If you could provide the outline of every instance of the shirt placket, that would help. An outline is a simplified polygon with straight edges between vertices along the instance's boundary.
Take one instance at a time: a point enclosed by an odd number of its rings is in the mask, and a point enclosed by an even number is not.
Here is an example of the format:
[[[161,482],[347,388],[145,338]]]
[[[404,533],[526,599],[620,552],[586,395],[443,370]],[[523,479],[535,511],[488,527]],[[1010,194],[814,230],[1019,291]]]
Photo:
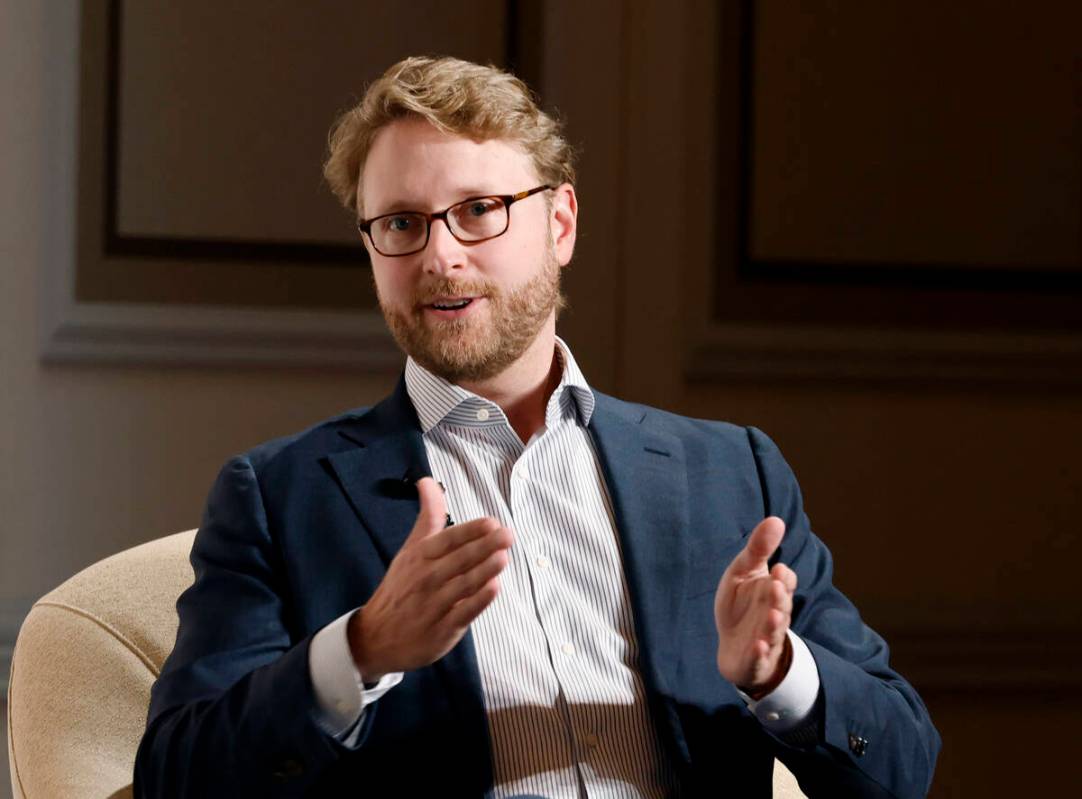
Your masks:
[[[566,704],[560,701],[563,689],[544,648],[552,649],[552,640],[539,613],[534,592],[537,586],[537,516],[531,509],[529,492],[523,488],[529,481],[528,458],[522,458],[527,449],[536,449],[537,438],[525,448],[506,421],[495,421],[497,411],[492,411],[486,419],[477,419],[487,424],[472,426],[472,447],[487,450],[487,457],[475,464],[485,470],[479,482],[498,489],[500,508],[490,507],[491,502],[473,494],[468,519],[480,514],[495,516],[514,530],[515,538],[508,565],[501,577],[501,592],[496,601],[474,624],[477,644],[481,649],[498,641],[505,647],[512,642],[520,649],[522,662],[528,665],[534,676],[507,684],[506,676],[485,671],[482,677],[492,689],[490,698],[498,704],[513,696],[515,705],[551,707],[560,714],[559,735],[566,747],[565,771],[543,775],[543,782],[532,787],[561,796],[581,796],[581,780],[573,761],[573,746],[569,738]],[[499,751],[501,730],[498,723],[493,730],[494,746]],[[532,785],[532,779],[526,778],[526,785]]]
[[[544,462],[546,448],[551,447],[560,432],[558,425],[550,423],[550,428],[530,444],[516,463],[512,480],[511,500],[515,515],[530,531],[524,562],[529,574],[534,608],[548,646],[548,656],[554,679],[559,687],[563,716],[580,790],[585,795],[583,763],[590,759],[601,741],[574,707],[575,703],[586,700],[578,696],[582,674],[590,670],[587,653],[590,643],[581,637],[589,632],[575,623],[577,615],[567,576],[561,574],[559,565],[565,554],[557,551],[559,531],[547,529],[545,521],[538,516],[537,509],[545,506],[539,471],[530,464]]]

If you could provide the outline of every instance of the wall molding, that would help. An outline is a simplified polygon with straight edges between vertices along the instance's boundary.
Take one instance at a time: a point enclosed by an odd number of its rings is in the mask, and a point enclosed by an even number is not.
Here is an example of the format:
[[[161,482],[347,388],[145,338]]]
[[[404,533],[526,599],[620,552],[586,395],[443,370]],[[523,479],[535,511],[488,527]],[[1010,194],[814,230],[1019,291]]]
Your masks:
[[[656,141],[681,141],[683,157],[659,163],[658,154],[644,147],[632,151],[628,164],[650,162],[653,169],[681,176],[670,192],[682,199],[666,208],[672,215],[653,227],[660,246],[648,254],[661,265],[666,253],[676,253],[683,270],[680,302],[684,327],[670,351],[680,358],[681,378],[693,382],[771,381],[805,383],[840,381],[901,385],[920,380],[939,385],[1077,387],[1082,385],[1082,270],[1039,262],[911,264],[887,251],[879,263],[831,263],[809,256],[808,261],[764,260],[750,250],[752,201],[751,173],[754,151],[755,63],[751,53],[755,4],[752,0],[721,4],[696,1],[688,12],[695,20],[680,59],[662,50],[648,51],[650,73],[662,85],[697,87],[705,75],[714,91],[712,104],[699,103],[702,88],[689,89],[682,116],[660,113],[666,95],[638,92],[653,101],[645,124],[657,124]],[[641,296],[642,305],[661,304],[648,294],[662,290],[652,286]],[[656,369],[642,369],[655,380]],[[665,333],[650,329],[653,339]]]
[[[693,339],[685,365],[685,376],[692,381],[789,380],[795,381],[848,380],[895,383],[919,380],[943,383],[1082,386],[1082,334],[1005,332],[982,330],[941,332],[862,327],[739,325],[712,324]]]
[[[80,54],[80,3],[49,3],[44,10],[48,58],[44,63],[45,91],[43,154],[45,158],[43,267],[39,287],[39,349],[44,362],[101,363],[345,367],[378,371],[399,369],[403,359],[376,310],[355,312],[119,303],[93,303],[76,300],[77,215]]]
[[[289,311],[272,312],[243,309],[182,308],[158,306],[61,302],[57,311],[55,295],[53,311],[44,318],[42,357],[46,363],[115,363],[140,364],[339,367],[380,371],[400,370],[404,358],[386,329],[381,315],[372,312],[332,313]]]

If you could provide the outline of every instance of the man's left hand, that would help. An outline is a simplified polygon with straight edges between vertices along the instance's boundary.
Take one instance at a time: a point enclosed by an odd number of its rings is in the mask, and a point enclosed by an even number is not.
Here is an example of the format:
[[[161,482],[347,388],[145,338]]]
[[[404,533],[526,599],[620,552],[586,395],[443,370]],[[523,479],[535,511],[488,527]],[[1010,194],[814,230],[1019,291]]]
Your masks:
[[[787,633],[790,623],[794,592],[797,585],[796,573],[780,562],[769,568],[768,560],[780,543],[785,531],[785,523],[777,517],[767,517],[752,531],[743,550],[732,561],[721,578],[715,597],[715,621],[719,636],[717,663],[721,675],[755,699],[765,696],[780,683],[788,671],[792,655]]]

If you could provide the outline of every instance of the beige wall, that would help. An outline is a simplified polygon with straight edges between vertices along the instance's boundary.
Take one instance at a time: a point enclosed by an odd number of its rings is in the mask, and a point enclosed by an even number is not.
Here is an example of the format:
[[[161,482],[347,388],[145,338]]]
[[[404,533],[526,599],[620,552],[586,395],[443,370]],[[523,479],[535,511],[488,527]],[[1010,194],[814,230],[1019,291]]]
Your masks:
[[[701,285],[712,264],[705,247],[666,240],[667,225],[689,212],[697,196],[686,189],[714,167],[698,160],[694,113],[697,59],[703,58],[702,5],[607,1],[578,8],[559,2],[546,5],[546,58],[541,78],[547,100],[564,111],[584,152],[580,186],[582,239],[567,282],[572,305],[562,329],[598,387],[696,415],[756,424],[776,439],[801,478],[812,522],[835,552],[838,583],[895,643],[896,657],[925,693],[946,743],[933,796],[1005,796],[1049,792],[1063,784],[1056,766],[1079,750],[1068,720],[1082,710],[1078,679],[1073,673],[1082,614],[1071,566],[1082,559],[1078,529],[1082,492],[1082,402],[1077,388],[1012,380],[946,383],[930,378],[897,379],[692,381],[685,367],[701,332]],[[41,185],[47,153],[42,150],[44,37],[40,4],[0,0],[0,455],[0,604],[36,596],[85,564],[138,541],[195,525],[210,481],[226,455],[381,395],[394,375],[151,367],[43,366],[38,359],[37,321],[44,238],[50,234]],[[653,218],[648,200],[660,192],[672,200]],[[645,218],[656,219],[656,236],[645,236]]]
[[[197,525],[208,486],[225,457],[270,437],[289,433],[333,413],[367,403],[382,395],[395,378],[392,373],[368,375],[332,372],[144,367],[44,366],[39,359],[38,335],[44,240],[50,233],[50,221],[43,212],[47,152],[42,147],[46,97],[42,90],[45,61],[50,56],[44,24],[44,4],[2,0],[0,8],[0,298],[0,602],[15,602],[35,597],[80,568],[109,553],[156,536]]]

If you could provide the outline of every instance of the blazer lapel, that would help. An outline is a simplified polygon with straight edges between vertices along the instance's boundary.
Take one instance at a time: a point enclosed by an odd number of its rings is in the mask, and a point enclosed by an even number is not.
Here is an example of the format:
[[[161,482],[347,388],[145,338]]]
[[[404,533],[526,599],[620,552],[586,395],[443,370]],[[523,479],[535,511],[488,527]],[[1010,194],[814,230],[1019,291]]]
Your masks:
[[[353,509],[370,533],[387,565],[408,536],[420,508],[414,483],[420,478],[431,474],[417,417],[406,392],[404,380],[400,380],[394,394],[361,416],[350,420],[339,429],[339,435],[357,445],[328,455],[327,459],[341,488],[346,494]]]
[[[339,434],[357,446],[327,455],[327,459],[337,481],[372,538],[387,566],[408,537],[419,512],[419,502],[415,482],[431,473],[419,422],[406,390],[404,379],[400,379],[394,394],[363,415],[351,420],[339,430]],[[463,733],[485,743],[487,751],[491,751],[487,718],[485,714],[479,667],[471,632],[467,631],[461,641],[446,655],[431,666],[442,676],[447,693],[463,722]],[[491,784],[491,773],[489,769],[478,777],[483,784]]]
[[[328,460],[340,486],[371,536],[384,561],[388,565],[407,538],[419,511],[419,504],[414,482],[430,473],[422,446],[419,458],[411,452],[416,439],[420,442],[420,432],[414,436],[404,432],[375,439],[370,445],[328,455]]]
[[[644,677],[656,691],[669,693],[665,676],[679,660],[677,635],[688,570],[688,492],[683,444],[674,436],[655,431],[643,424],[646,412],[595,392],[597,400],[590,424],[612,501],[639,639],[640,659]]]

